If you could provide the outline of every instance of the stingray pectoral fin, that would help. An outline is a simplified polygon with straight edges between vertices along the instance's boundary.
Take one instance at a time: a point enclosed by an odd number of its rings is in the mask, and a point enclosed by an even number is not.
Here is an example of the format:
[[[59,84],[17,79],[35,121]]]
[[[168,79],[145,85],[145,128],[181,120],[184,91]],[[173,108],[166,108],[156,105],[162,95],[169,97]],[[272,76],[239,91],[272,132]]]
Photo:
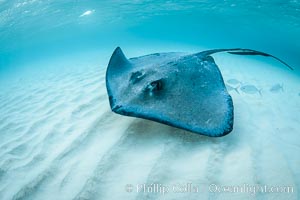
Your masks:
[[[293,68],[285,62],[282,60],[274,56],[267,53],[250,49],[236,48],[232,48],[234,49],[218,49],[210,50],[202,52],[200,52],[204,54],[202,55],[210,55],[216,53],[222,52],[226,52],[231,54],[240,55],[257,55],[262,56],[271,57],[275,59],[280,62],[286,66],[290,69],[293,70]]]

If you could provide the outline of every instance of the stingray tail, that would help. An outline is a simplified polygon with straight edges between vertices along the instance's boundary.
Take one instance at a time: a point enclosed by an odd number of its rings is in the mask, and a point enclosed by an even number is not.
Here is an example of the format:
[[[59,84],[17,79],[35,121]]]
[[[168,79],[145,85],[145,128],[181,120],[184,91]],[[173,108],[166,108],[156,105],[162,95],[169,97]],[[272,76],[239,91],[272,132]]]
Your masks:
[[[231,49],[218,49],[210,50],[202,52],[201,53],[201,54],[207,56],[216,53],[222,52],[226,52],[231,54],[240,55],[258,55],[262,56],[271,57],[275,59],[289,68],[289,69],[294,70],[292,67],[282,60],[272,55],[262,52],[254,50],[248,49],[238,48],[235,48]]]

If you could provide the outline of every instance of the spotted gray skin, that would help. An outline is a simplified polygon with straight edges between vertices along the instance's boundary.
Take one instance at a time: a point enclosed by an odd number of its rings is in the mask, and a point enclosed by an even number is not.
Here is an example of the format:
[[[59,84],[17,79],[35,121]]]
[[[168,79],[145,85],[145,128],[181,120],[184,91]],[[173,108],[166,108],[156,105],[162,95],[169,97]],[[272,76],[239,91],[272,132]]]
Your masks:
[[[168,53],[154,54],[127,60],[119,47],[114,51],[107,70],[106,79],[107,88],[111,107],[114,112],[124,115],[148,119],[208,136],[221,136],[230,132],[233,127],[233,105],[232,100],[226,89],[220,72],[212,57],[208,56],[202,57],[201,54],[194,54],[186,55],[182,53]]]
[[[108,65],[106,75],[106,84],[110,105],[113,112],[127,116],[142,118],[151,120],[200,134],[213,137],[223,136],[231,132],[233,128],[233,104],[231,96],[227,92],[222,76],[219,69],[214,60],[210,55],[216,53],[225,51],[236,52],[242,55],[248,52],[255,54],[260,52],[247,49],[218,49],[200,52],[195,54],[177,53],[159,53],[128,59],[125,56],[119,46],[113,53]]]

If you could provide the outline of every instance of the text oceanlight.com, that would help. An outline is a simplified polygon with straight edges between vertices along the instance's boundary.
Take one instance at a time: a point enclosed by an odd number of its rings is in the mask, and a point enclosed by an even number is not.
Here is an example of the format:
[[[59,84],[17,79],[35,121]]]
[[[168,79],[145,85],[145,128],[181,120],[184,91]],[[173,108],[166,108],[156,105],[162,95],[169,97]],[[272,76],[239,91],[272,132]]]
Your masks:
[[[248,193],[252,195],[254,195],[257,193],[292,193],[294,192],[294,188],[291,186],[281,186],[261,185],[251,185],[247,184],[237,185],[233,186],[235,185],[226,186],[224,185],[210,184],[212,185],[209,185],[209,192],[216,193]]]
[[[263,185],[252,185],[248,184],[234,185],[221,185],[212,183],[212,184],[205,186],[200,186],[192,183],[178,184],[179,183],[169,185],[165,184],[153,183],[151,184],[135,184],[137,185],[130,184],[126,184],[125,191],[131,193],[131,192],[140,193],[155,193],[164,195],[170,193],[200,193],[204,192],[215,193],[247,193],[251,195],[254,195],[258,193],[293,193],[294,191],[293,186]]]

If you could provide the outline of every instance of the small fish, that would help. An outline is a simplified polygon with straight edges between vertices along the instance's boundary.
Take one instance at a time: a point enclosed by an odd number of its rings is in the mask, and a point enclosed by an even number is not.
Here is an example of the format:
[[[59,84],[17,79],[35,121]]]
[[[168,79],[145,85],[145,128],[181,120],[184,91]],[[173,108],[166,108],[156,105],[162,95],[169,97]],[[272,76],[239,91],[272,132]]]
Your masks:
[[[239,89],[245,93],[250,94],[260,93],[258,94],[262,95],[261,91],[262,90],[257,88],[253,85],[245,85],[243,86]]]
[[[239,94],[240,94],[238,90],[238,87],[233,87],[227,84],[225,84],[226,87],[229,92],[234,90],[235,91]]]
[[[237,85],[241,83],[241,82],[236,79],[231,79],[227,80],[227,83],[233,85]]]
[[[271,93],[272,92],[275,93],[280,91],[284,91],[283,88],[283,84],[276,84],[274,85],[270,88]]]

